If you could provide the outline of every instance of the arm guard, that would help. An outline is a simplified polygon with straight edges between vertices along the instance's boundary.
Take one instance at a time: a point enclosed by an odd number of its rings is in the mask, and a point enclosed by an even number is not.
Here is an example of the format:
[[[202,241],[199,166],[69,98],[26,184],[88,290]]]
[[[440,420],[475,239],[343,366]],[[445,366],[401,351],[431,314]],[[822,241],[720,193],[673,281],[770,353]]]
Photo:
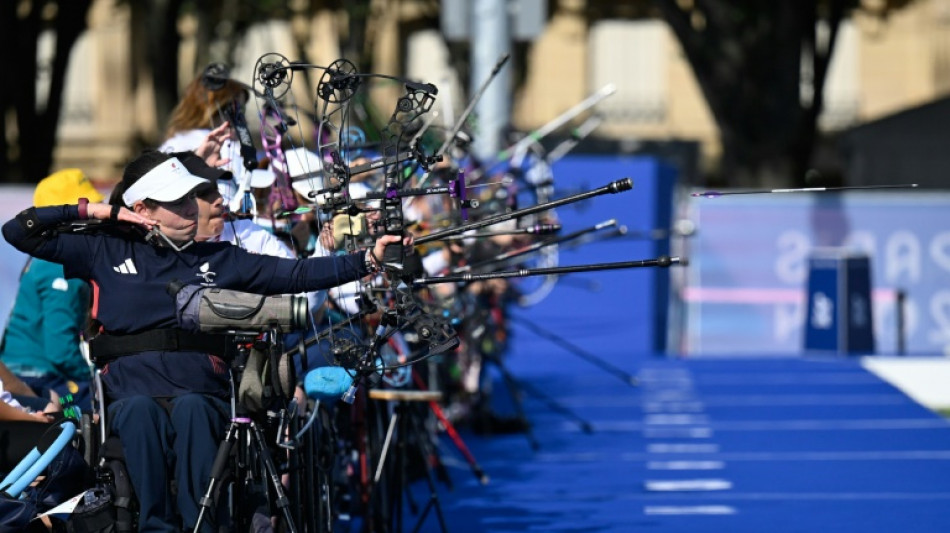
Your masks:
[[[78,205],[62,205],[61,206],[31,207],[24,210],[3,225],[3,236],[13,247],[27,254],[34,256],[37,251],[51,240],[55,238],[60,226],[78,219]]]
[[[35,207],[31,207],[22,211],[16,215],[15,219],[18,223],[23,233],[20,243],[20,249],[29,255],[38,248],[43,243],[47,228],[42,225],[37,216]]]

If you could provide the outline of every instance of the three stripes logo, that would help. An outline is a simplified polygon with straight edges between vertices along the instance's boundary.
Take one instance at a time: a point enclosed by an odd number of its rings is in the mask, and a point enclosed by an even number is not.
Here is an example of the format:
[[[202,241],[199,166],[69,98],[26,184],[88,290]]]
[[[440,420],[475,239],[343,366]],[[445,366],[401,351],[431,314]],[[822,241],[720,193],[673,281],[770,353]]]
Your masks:
[[[134,275],[138,273],[133,262],[132,262],[131,258],[127,258],[124,262],[118,265],[113,267],[115,271],[121,274],[130,274]]]

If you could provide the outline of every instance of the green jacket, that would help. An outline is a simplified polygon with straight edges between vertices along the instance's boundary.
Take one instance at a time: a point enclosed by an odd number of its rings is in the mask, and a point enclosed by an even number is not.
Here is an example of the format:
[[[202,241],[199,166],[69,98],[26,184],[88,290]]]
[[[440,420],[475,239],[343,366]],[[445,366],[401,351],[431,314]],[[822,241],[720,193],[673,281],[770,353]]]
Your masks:
[[[62,265],[32,258],[27,264],[21,277],[16,299],[4,334],[0,358],[16,375],[52,375],[71,380],[89,381],[90,370],[80,350],[80,334],[86,324],[90,301],[90,289],[86,282],[76,279],[65,279]]]

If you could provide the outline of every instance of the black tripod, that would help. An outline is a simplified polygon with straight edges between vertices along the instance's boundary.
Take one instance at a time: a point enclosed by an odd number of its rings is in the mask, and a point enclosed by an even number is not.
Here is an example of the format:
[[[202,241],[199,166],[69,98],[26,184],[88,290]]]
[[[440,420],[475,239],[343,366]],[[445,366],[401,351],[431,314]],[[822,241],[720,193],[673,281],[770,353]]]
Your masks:
[[[239,506],[245,503],[252,489],[248,486],[252,480],[250,466],[255,459],[260,461],[270,487],[274,492],[275,502],[285,518],[285,531],[296,533],[293,516],[290,509],[290,502],[284,491],[279,474],[272,459],[259,427],[250,418],[234,417],[231,421],[224,440],[219,447],[212,469],[208,489],[198,503],[201,508],[194,530],[199,530],[208,512],[213,510],[215,490],[227,471],[230,457],[234,451],[237,461],[237,468],[234,474],[236,483],[232,501],[234,529],[238,531],[248,530],[251,523],[248,516],[238,511]]]
[[[423,425],[420,413],[412,408],[411,403],[437,401],[441,398],[441,392],[435,391],[374,389],[369,392],[369,398],[376,400],[394,401],[395,405],[382,447],[374,481],[378,484],[387,468],[386,459],[395,430],[395,456],[389,469],[395,478],[390,492],[391,504],[392,533],[403,533],[403,495],[405,495],[412,512],[418,516],[413,532],[419,531],[430,511],[434,510],[442,533],[448,531],[439,500],[434,477],[431,458],[436,455],[432,445],[426,438],[429,433]],[[428,500],[420,513],[409,491],[409,483],[410,451],[418,452],[418,459],[422,461],[424,475],[429,493]]]
[[[260,428],[251,418],[240,416],[234,387],[235,379],[232,371],[232,417],[224,438],[219,446],[211,471],[208,488],[199,501],[200,511],[194,530],[199,530],[209,512],[214,512],[215,491],[228,474],[232,474],[233,488],[231,495],[231,517],[233,529],[237,531],[247,531],[252,525],[253,510],[246,512],[256,493],[255,485],[257,481],[254,466],[259,466],[266,481],[264,485],[264,494],[269,496],[268,489],[273,492],[273,501],[285,519],[285,531],[292,533],[297,531],[289,499],[284,490],[279,473],[275,465]],[[257,333],[228,332],[232,342],[228,343],[233,352],[228,354],[233,369],[246,370],[249,347],[256,337]],[[273,362],[281,352],[282,348],[278,331],[271,330],[267,348]],[[272,371],[273,382],[278,389],[276,371]],[[234,469],[228,467],[234,456]]]
[[[543,403],[551,410],[577,423],[583,432],[589,434],[593,433],[593,427],[589,422],[526,382],[516,379],[498,355],[484,356],[486,362],[494,364],[501,376],[509,392],[516,411],[516,415],[523,425],[523,430],[533,450],[537,450],[541,447],[534,435],[524,410],[522,398],[522,393],[528,393]]]

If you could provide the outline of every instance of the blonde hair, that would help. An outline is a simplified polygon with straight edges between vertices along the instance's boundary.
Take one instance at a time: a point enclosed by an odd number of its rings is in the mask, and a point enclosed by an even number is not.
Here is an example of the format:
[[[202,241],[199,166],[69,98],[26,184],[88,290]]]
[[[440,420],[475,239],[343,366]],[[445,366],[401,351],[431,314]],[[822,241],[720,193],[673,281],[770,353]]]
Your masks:
[[[170,138],[177,133],[184,131],[196,129],[210,129],[215,126],[214,119],[219,116],[221,110],[240,96],[246,101],[249,96],[244,86],[233,80],[226,80],[223,87],[217,90],[209,90],[202,82],[200,75],[188,85],[182,98],[172,112],[166,132],[166,138]]]

